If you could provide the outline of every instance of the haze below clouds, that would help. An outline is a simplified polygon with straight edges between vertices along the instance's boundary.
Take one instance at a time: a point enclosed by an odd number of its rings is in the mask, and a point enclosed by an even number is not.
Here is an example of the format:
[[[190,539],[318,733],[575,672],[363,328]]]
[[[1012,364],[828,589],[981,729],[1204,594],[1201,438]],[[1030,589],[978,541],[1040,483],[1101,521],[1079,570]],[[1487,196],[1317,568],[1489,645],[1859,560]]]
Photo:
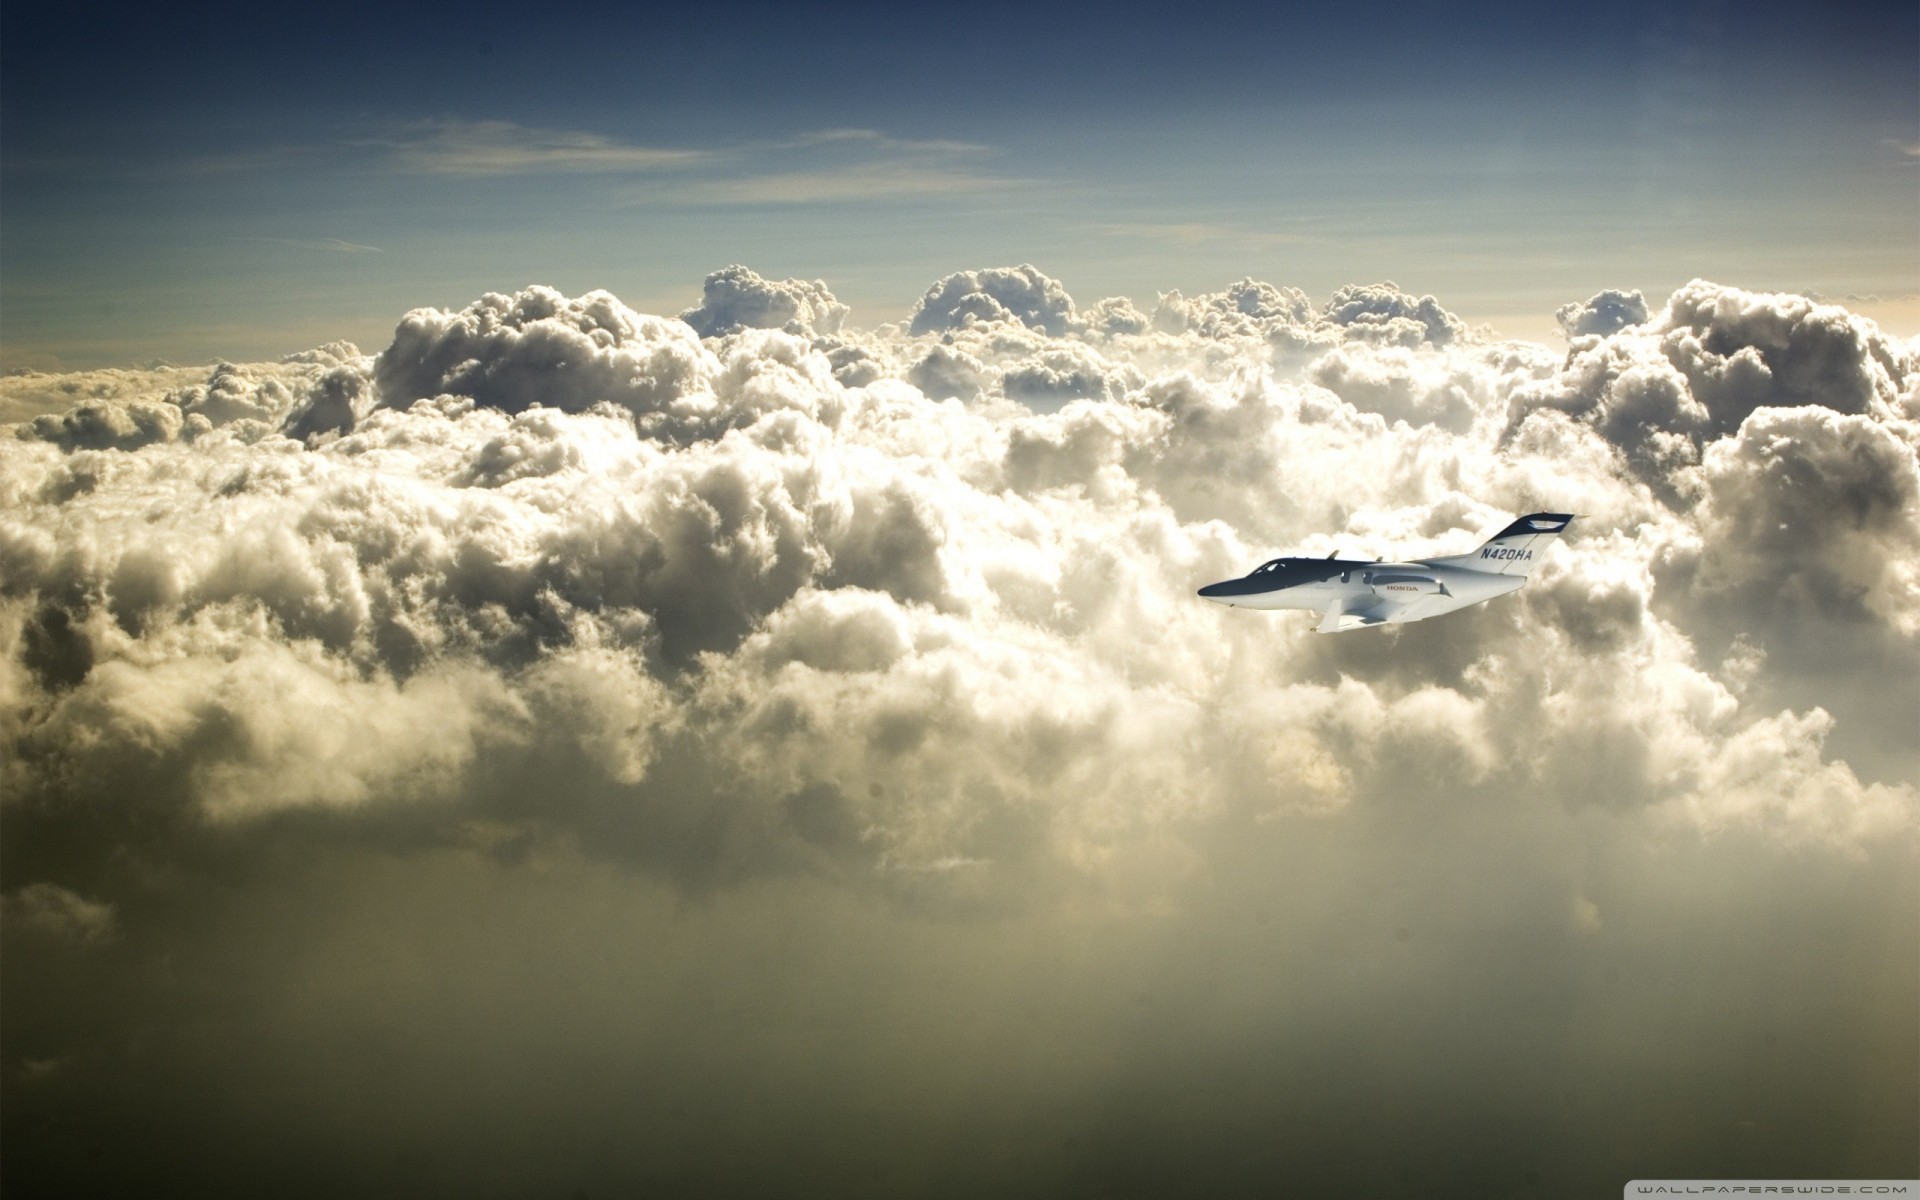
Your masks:
[[[946,274],[897,322],[868,330],[827,281],[718,270],[679,316],[538,286],[405,313],[377,354],[334,341],[274,362],[12,376],[0,381],[0,759],[7,1177],[39,1194],[98,1194],[161,1175],[200,1192],[589,1193],[1271,1194],[1276,1187],[1453,1196],[1610,1196],[1629,1177],[1907,1177],[1920,1154],[1915,710],[1920,710],[1920,349],[1843,307],[1695,279],[1663,297],[1610,289],[1557,308],[1565,349],[1483,338],[1441,299],[1372,283],[1309,294],[1248,278],[1221,291],[1090,302],[1025,264]],[[1466,550],[1519,511],[1583,514],[1521,593],[1436,621],[1320,638],[1304,617],[1222,610],[1192,592],[1279,553],[1415,556]]]

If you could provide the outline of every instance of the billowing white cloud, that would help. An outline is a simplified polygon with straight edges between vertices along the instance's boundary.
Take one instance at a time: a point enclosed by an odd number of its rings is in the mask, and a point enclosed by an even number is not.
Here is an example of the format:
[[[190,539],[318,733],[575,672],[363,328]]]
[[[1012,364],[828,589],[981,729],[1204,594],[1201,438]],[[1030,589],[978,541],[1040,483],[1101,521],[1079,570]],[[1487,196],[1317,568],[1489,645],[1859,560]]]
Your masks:
[[[1650,315],[1644,297],[1639,291],[1605,290],[1583,302],[1568,303],[1556,311],[1556,319],[1568,339],[1585,336],[1609,336],[1629,326],[1643,324]]]
[[[538,405],[575,413],[605,402],[670,422],[697,418],[720,366],[689,326],[680,321],[635,313],[603,290],[575,299],[537,286],[512,296],[489,294],[457,313],[422,308],[408,314],[396,330],[393,343],[380,355],[374,377],[380,406],[403,409],[417,400],[448,394],[464,396],[483,408],[515,413]]]
[[[804,334],[836,334],[850,310],[836,299],[823,281],[766,280],[745,266],[733,265],[706,276],[701,305],[680,314],[702,337],[723,335],[747,328],[769,328]]]
[[[145,370],[113,368],[67,373],[28,371],[0,374],[0,423],[9,424],[26,421],[44,414],[60,415],[95,402],[129,402],[205,380],[206,368],[157,363]]]
[[[1066,335],[1079,325],[1074,305],[1064,287],[1029,264],[1012,267],[956,272],[933,285],[910,313],[910,330],[916,334],[963,328],[973,323],[1016,322],[1032,330],[1054,336]]]
[[[131,450],[150,443],[194,438],[218,427],[250,440],[281,433],[303,436],[347,427],[372,404],[367,374],[371,360],[350,343],[338,342],[288,356],[275,364],[218,364],[210,370],[163,367],[147,372],[94,372],[76,377],[77,384],[100,397],[57,411],[43,413],[20,425],[18,436],[49,442],[69,450],[94,449]]]
[[[1248,278],[1235,283],[1222,292],[1202,295],[1189,300],[1177,290],[1161,294],[1153,316],[1154,328],[1173,334],[1192,332],[1208,337],[1220,337],[1235,333],[1267,334],[1276,325],[1295,326],[1311,324],[1315,314],[1309,299],[1297,289],[1281,288]]]
[[[1138,309],[1131,300],[1123,297],[1110,297],[1100,301],[1082,314],[1086,327],[1092,332],[1116,335],[1144,333],[1152,327],[1152,318]]]
[[[1350,334],[1386,344],[1446,346],[1465,337],[1466,329],[1460,319],[1443,309],[1432,296],[1414,297],[1389,282],[1373,285],[1356,285],[1341,288],[1334,293],[1324,311],[1325,320],[1348,329]]]
[[[120,392],[18,426],[0,450],[0,612],[9,813],[38,829],[88,811],[103,853],[156,819],[180,839],[307,811],[376,835],[394,823],[456,839],[476,821],[692,876],[812,867],[892,889],[1018,896],[1096,879],[1219,820],[1393,805],[1407,790],[1537,792],[1542,804],[1630,811],[1707,836],[1738,826],[1791,842],[1852,848],[1913,834],[1917,798],[1893,751],[1869,775],[1828,748],[1871,698],[1909,687],[1920,625],[1912,352],[1844,311],[1694,283],[1649,321],[1576,337],[1572,353],[1475,341],[1437,304],[1384,287],[1342,289],[1320,313],[1299,293],[1247,280],[1214,297],[1164,296],[1153,320],[1110,301],[1081,316],[1060,284],[1024,267],[955,274],[929,290],[907,332],[851,333],[826,286],[719,271],[686,322],[634,313],[606,292],[571,299],[545,287],[407,315],[377,358],[339,344],[267,366],[219,365],[199,384]],[[1321,640],[1296,623],[1197,604],[1192,590],[1281,550],[1403,556],[1461,549],[1515,511],[1551,505],[1587,514],[1525,593],[1439,623]],[[1809,619],[1879,656],[1830,697],[1768,690]]]
[[[1813,405],[1841,412],[1913,419],[1914,349],[1885,335],[1871,322],[1841,308],[1790,295],[1752,293],[1697,280],[1676,291],[1658,314],[1609,336],[1574,337],[1565,370],[1516,396],[1518,412],[1548,404],[1592,422],[1612,441],[1657,468],[1695,460],[1702,441],[1732,434],[1757,408]]]

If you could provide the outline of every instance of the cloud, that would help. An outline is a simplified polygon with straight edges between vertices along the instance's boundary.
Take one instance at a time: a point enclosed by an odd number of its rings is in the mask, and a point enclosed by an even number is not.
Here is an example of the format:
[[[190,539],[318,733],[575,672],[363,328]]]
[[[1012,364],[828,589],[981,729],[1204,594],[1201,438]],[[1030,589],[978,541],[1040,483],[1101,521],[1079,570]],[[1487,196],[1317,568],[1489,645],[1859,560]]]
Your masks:
[[[1668,804],[1673,817],[1685,826],[1714,832],[1740,826],[1785,830],[1809,840],[1856,846],[1864,838],[1906,831],[1914,817],[1912,789],[1878,784],[1863,785],[1844,762],[1823,761],[1820,748],[1833,719],[1817,708],[1806,714],[1783,714],[1748,727],[1733,735],[1701,769],[1696,788]]]
[[[991,153],[990,147],[949,140],[899,138],[868,129],[830,129],[807,133],[784,141],[740,148],[733,170],[683,189],[679,199],[707,203],[754,205],[810,204],[966,194],[1017,187],[1021,182],[981,169],[980,160]]]
[[[1555,407],[1593,425],[1651,480],[1672,483],[1675,471],[1696,464],[1705,443],[1733,434],[1761,408],[1811,406],[1890,419],[1913,418],[1913,349],[1883,334],[1875,324],[1842,308],[1794,295],[1752,293],[1696,280],[1675,292],[1659,314],[1609,336],[1576,338],[1564,369],[1514,393],[1514,421],[1543,406]]]
[[[788,139],[765,144],[770,148],[781,149],[847,148],[861,149],[876,148],[900,154],[959,155],[987,153],[990,148],[982,144],[949,139],[918,139],[894,137],[878,130],[852,127],[842,127],[809,131]]]
[[[176,404],[136,402],[122,405],[98,404],[78,406],[60,415],[45,415],[37,418],[26,428],[31,436],[70,449],[132,449],[152,441],[169,441],[178,436],[184,424],[182,406]]]
[[[462,176],[498,176],[537,173],[631,173],[683,168],[711,160],[711,151],[626,145],[600,134],[536,128],[501,120],[475,121],[445,118],[401,123],[378,135],[356,139],[355,143],[380,149],[401,169],[427,174]]]
[[[1082,315],[1089,330],[1110,335],[1143,333],[1152,327],[1151,318],[1138,310],[1131,300],[1121,297],[1114,297],[1101,300]]]
[[[1093,350],[1077,346],[1049,348],[1010,365],[1001,374],[1000,384],[1008,398],[1036,406],[1057,405],[1071,399],[1121,398],[1129,382],[1142,382],[1137,375],[1130,376],[1123,368],[1117,368]]]
[[[983,166],[994,152],[993,147],[950,139],[903,138],[872,129],[838,128],[806,131],[787,137],[709,145],[646,146],[592,130],[543,128],[510,121],[439,117],[405,121],[365,122],[345,130],[333,142],[282,145],[190,159],[165,169],[167,173],[214,174],[280,172],[294,166],[371,169],[468,183],[529,177],[598,177],[600,194],[616,205],[774,206],[942,197],[1004,190],[1028,184]],[[378,252],[380,248],[334,238],[251,237],[244,240],[310,250],[351,253]]]
[[[32,370],[0,374],[0,423],[15,424],[42,415],[62,416],[92,401],[135,401],[204,380],[206,368],[156,364],[146,370],[115,368],[66,373]]]
[[[1324,314],[1327,320],[1369,340],[1392,344],[1445,346],[1465,336],[1465,326],[1457,317],[1441,308],[1432,296],[1412,297],[1390,282],[1373,285],[1343,287],[1334,293]]]
[[[812,131],[787,138],[703,150],[700,170],[658,174],[627,189],[627,202],[637,204],[782,206],[969,194],[1017,187],[1025,182],[998,174],[980,165],[992,152],[990,147],[951,140],[898,138],[876,130],[843,128]]]
[[[962,328],[973,322],[1016,322],[1038,332],[1061,337],[1078,323],[1071,298],[1060,284],[1026,263],[1018,267],[957,272],[936,283],[919,301],[910,315],[910,330],[915,333]]]
[[[250,237],[243,240],[267,244],[280,245],[303,249],[345,253],[381,253],[382,248],[356,243],[336,238],[304,239],[294,239],[270,237]]]
[[[115,922],[114,909],[110,904],[94,901],[58,885],[42,882],[27,885],[0,899],[0,919],[13,929],[31,936],[41,936],[58,942],[84,946],[105,942],[113,936]]]
[[[1710,445],[1697,477],[1703,486],[1700,528],[1713,553],[1703,554],[1692,585],[1718,603],[1737,606],[1749,623],[1760,622],[1777,634],[1777,621],[1823,621],[1920,635],[1920,584],[1911,567],[1920,556],[1920,475],[1914,443],[1892,427],[1864,416],[1813,406],[1755,411],[1734,436]]]
[[[1690,631],[1717,636],[1732,613],[1772,664],[1791,621],[1833,620],[1910,654],[1916,619],[1913,441],[1892,413],[1911,362],[1849,315],[1690,284],[1651,323],[1584,338],[1568,358],[1470,342],[1444,309],[1386,286],[1342,289],[1320,313],[1298,292],[1247,280],[1211,297],[1164,296],[1153,325],[1110,303],[1096,329],[1059,283],[1026,266],[958,273],[933,286],[912,314],[914,337],[839,333],[845,311],[823,284],[717,271],[685,323],[635,313],[603,291],[572,299],[544,287],[407,315],[377,358],[337,345],[270,366],[226,365],[159,398],[92,402],[21,427],[12,470],[20,503],[4,527],[24,708],[22,769],[43,788],[108,789],[124,770],[178,780],[178,804],[213,821],[274,808],[354,809],[412,793],[448,802],[551,752],[554,733],[528,715],[554,703],[556,681],[626,678],[648,716],[571,767],[585,793],[651,793],[678,737],[729,747],[730,783],[704,769],[678,803],[752,796],[767,816],[741,854],[779,857],[785,798],[854,839],[869,866],[959,858],[1025,873],[1083,861],[1101,839],[1235,806],[1259,760],[1216,731],[1291,728],[1288,752],[1335,764],[1296,803],[1315,811],[1370,792],[1402,747],[1427,746],[1475,782],[1498,761],[1584,792],[1566,766],[1617,742],[1619,795],[1662,809],[1752,728],[1794,737],[1825,800],[1748,806],[1787,835],[1848,842],[1898,829],[1911,790],[1861,781],[1821,755],[1828,729],[1794,713],[1754,711],[1694,660]],[[1287,648],[1250,681],[1252,708],[1221,688],[1234,639],[1256,634],[1191,604],[1190,590],[1285,545],[1407,555],[1463,548],[1511,511],[1552,500],[1592,513],[1593,540],[1517,602],[1458,617],[1437,659],[1359,644],[1339,686],[1302,682],[1323,649]],[[1574,740],[1505,746],[1495,731],[1581,703]],[[1547,694],[1467,679],[1513,658],[1557,665]],[[1674,437],[1691,450],[1660,461],[1665,492],[1650,492],[1626,464]],[[1627,662],[1665,687],[1606,700],[1607,673]],[[1657,744],[1689,729],[1683,770]],[[289,710],[339,713],[326,722],[270,723]],[[1601,555],[1627,555],[1639,574],[1602,571]],[[1855,823],[1829,810],[1849,802],[1882,815]]]
[[[1276,325],[1297,326],[1310,324],[1315,314],[1309,299],[1297,289],[1282,289],[1247,277],[1222,292],[1203,295],[1189,300],[1176,290],[1161,295],[1153,316],[1154,328],[1177,335],[1191,331],[1209,338],[1253,333],[1263,335],[1271,333]]]
[[[823,281],[766,280],[745,266],[734,265],[708,275],[704,282],[702,304],[680,314],[703,338],[732,333],[744,328],[776,328],[804,334],[837,332],[850,310],[836,299]]]
[[[1564,305],[1556,313],[1556,318],[1564,334],[1570,339],[1588,335],[1609,336],[1629,326],[1645,323],[1650,312],[1640,291],[1607,290],[1597,294],[1586,301]]]
[[[17,437],[51,443],[66,449],[134,449],[147,444],[194,438],[218,428],[249,440],[289,431],[299,436],[344,427],[370,404],[367,372],[371,361],[350,343],[336,342],[288,356],[277,364],[217,364],[210,369],[163,366],[144,372],[111,371],[86,373],[45,387],[50,397],[36,401],[42,405],[84,390],[100,397],[57,412],[44,413],[15,427]],[[30,385],[44,375],[22,379]]]
[[[1498,392],[1502,378],[1516,367],[1523,372],[1538,368],[1537,360],[1509,364],[1471,363],[1425,357],[1403,347],[1391,346],[1374,349],[1343,345],[1327,350],[1310,368],[1309,377],[1357,409],[1413,424],[1434,424],[1463,435],[1488,414],[1481,398]]]
[[[1193,1165],[1185,1113],[1224,1156],[1258,1129],[1307,1128],[1314,1138],[1261,1164],[1331,1179],[1327,1144],[1363,1152],[1349,1126],[1429,1139],[1386,1160],[1379,1190],[1430,1165],[1440,1140],[1514,1127],[1530,1079],[1570,1079],[1600,1097],[1533,1128],[1547,1148],[1503,1147],[1541,1173],[1594,1151],[1589,1129],[1679,1089],[1711,1127],[1685,1142],[1724,1151],[1723,1125],[1764,1120],[1805,1160],[1881,1165],[1905,1143],[1825,1139],[1814,1109],[1911,1110],[1911,1073],[1883,1052],[1910,1024],[1909,934],[1883,920],[1911,897],[1920,768],[1907,727],[1920,666],[1920,502],[1913,349],[1831,305],[1693,283],[1639,323],[1573,333],[1568,350],[1477,341],[1436,302],[1381,285],[1310,298],[1268,283],[1080,308],[1061,283],[1028,266],[959,272],[933,285],[905,326],[854,329],[824,283],[717,271],[684,321],[539,286],[406,314],[378,355],[338,342],[277,362],[3,381],[38,412],[0,438],[0,872],[6,879],[8,1102],[81,1140],[11,1142],[8,1168],[51,1179],[84,1142],[227,1182],[258,1164],[202,1154],[209,1111],[268,1159],[336,1164],[328,1183],[405,1173],[393,1146],[428,1136],[455,1184],[768,1183],[718,1148],[812,1148],[821,1172],[886,1160],[890,1187],[957,1130],[1001,1138],[1058,1191],[1102,1191],[1113,1167]],[[1279,553],[1415,556],[1464,551],[1516,513],[1549,506],[1584,514],[1521,593],[1433,622],[1321,638],[1306,620],[1204,606],[1193,590]],[[1848,1069],[1782,1082],[1765,1037]],[[1637,1154],[1675,1144],[1665,1120],[1618,1133]],[[1006,1177],[962,1154],[980,1192]],[[1044,1136],[1017,1116],[1045,1101]]]
[[[700,182],[679,190],[681,200],[744,205],[822,204],[839,202],[973,193],[1011,187],[1016,181],[955,167],[913,163],[875,162],[821,170],[778,171]]]
[[[594,292],[576,299],[537,286],[512,296],[489,293],[457,314],[428,309],[415,310],[398,326],[393,343],[379,357],[374,379],[381,406],[397,409],[444,393],[465,396],[484,408],[516,413],[537,404],[572,412],[606,402],[653,414],[686,413],[674,403],[684,398],[697,407],[719,366],[684,322],[633,313],[608,292]]]
[[[1093,227],[1106,236],[1130,239],[1165,242],[1189,246],[1227,242],[1243,249],[1268,249],[1299,244],[1315,239],[1305,234],[1269,232],[1246,229],[1230,223],[1216,222],[1108,222]]]

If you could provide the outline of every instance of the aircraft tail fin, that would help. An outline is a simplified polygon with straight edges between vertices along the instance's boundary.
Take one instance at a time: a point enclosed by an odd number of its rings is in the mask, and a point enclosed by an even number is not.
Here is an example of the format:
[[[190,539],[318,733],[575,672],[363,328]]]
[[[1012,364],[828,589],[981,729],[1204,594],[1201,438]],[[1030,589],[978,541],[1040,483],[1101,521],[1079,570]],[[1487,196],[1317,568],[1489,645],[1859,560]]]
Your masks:
[[[1574,518],[1576,514],[1538,512],[1519,517],[1471,554],[1432,561],[1462,569],[1523,577],[1529,575],[1548,544],[1562,533]]]

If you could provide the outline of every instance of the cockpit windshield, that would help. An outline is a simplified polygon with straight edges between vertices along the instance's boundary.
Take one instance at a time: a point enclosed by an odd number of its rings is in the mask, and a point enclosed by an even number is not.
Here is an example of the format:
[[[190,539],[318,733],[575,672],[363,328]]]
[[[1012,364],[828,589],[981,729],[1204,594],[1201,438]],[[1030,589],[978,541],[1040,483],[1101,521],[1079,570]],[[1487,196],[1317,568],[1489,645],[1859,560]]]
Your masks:
[[[1270,560],[1251,571],[1247,577],[1283,587],[1330,578],[1352,565],[1329,560],[1284,557]]]

